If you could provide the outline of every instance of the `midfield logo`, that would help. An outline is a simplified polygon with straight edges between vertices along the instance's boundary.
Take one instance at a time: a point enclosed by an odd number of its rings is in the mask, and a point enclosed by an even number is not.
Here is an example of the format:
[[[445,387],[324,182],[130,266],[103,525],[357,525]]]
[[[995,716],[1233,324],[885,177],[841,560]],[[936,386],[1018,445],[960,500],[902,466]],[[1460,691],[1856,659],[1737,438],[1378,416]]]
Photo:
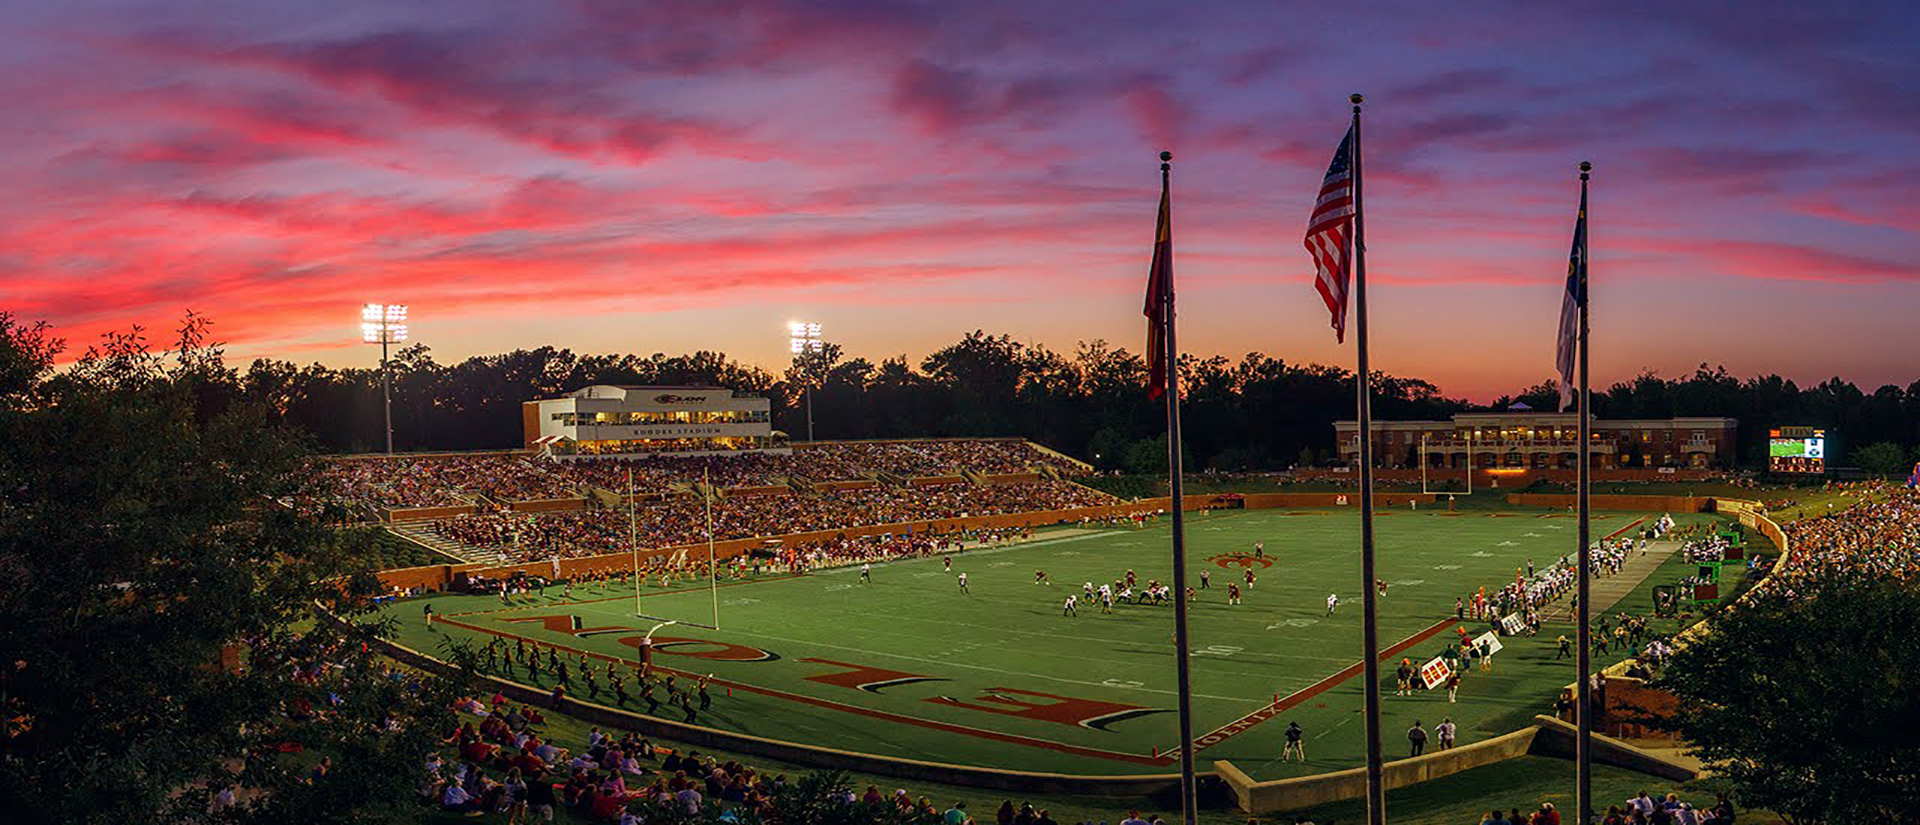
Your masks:
[[[1258,566],[1263,569],[1271,567],[1274,562],[1271,557],[1259,557],[1242,553],[1234,553],[1232,554],[1224,554],[1208,557],[1206,561],[1211,562],[1222,568],[1238,567],[1243,569]]]

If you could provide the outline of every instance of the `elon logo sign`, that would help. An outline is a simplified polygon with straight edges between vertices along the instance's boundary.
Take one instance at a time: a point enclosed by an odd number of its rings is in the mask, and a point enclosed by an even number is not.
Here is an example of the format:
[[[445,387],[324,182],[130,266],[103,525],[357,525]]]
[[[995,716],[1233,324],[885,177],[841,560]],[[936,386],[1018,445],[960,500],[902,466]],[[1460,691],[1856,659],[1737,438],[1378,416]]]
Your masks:
[[[698,405],[706,403],[708,399],[702,396],[685,396],[669,394],[656,395],[653,400],[657,403],[664,405]]]
[[[1206,558],[1207,560],[1222,568],[1238,567],[1243,568],[1251,568],[1257,565],[1263,569],[1273,566],[1273,559],[1266,557],[1258,557],[1246,554],[1223,554]]]

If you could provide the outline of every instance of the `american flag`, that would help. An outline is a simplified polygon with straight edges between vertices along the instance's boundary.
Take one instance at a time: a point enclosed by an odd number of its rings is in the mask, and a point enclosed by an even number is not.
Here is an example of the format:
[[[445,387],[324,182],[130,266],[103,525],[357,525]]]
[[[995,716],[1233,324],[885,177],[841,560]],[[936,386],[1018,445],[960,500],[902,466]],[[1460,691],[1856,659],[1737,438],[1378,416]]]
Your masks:
[[[1304,240],[1305,247],[1315,261],[1317,269],[1316,287],[1331,314],[1331,323],[1338,341],[1344,340],[1351,271],[1349,267],[1349,242],[1353,213],[1351,169],[1353,135],[1351,127],[1337,149],[1323,182]]]
[[[1564,410],[1576,399],[1573,383],[1576,354],[1579,310],[1587,301],[1586,198],[1583,190],[1576,221],[1556,344],[1556,365],[1559,375],[1559,409]]]

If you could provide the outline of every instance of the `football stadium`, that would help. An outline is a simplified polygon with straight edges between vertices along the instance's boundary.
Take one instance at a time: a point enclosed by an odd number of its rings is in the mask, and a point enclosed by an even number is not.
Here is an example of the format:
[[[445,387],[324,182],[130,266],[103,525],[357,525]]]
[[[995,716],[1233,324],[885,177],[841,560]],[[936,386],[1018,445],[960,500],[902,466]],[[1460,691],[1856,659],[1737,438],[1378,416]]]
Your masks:
[[[1176,724],[1169,499],[1107,494],[1089,464],[1020,438],[788,443],[765,419],[686,436],[687,421],[742,401],[726,391],[631,386],[584,388],[554,402],[528,401],[525,449],[498,453],[374,455],[326,462],[330,492],[393,535],[447,561],[379,573],[390,653],[412,666],[477,673],[496,708],[521,702],[619,728],[767,759],[986,788],[1155,798],[1171,791],[1182,744]],[[1568,639],[1573,633],[1572,495],[1502,492],[1571,472],[1528,468],[1519,448],[1552,439],[1507,415],[1471,426],[1477,493],[1434,491],[1465,487],[1466,467],[1392,471],[1407,479],[1377,497],[1377,541],[1395,548],[1375,570],[1386,729],[1440,728],[1433,751],[1410,760],[1422,781],[1566,750],[1571,713]],[[1194,757],[1215,797],[1252,814],[1354,799],[1353,773],[1366,763],[1362,724],[1357,496],[1337,473],[1242,480],[1240,490],[1185,498]],[[1602,496],[1590,520],[1595,546],[1596,663],[1611,679],[1600,731],[1657,742],[1636,712],[1649,666],[1683,627],[1761,579],[1786,540],[1759,502],[1742,498],[1628,493]],[[1695,774],[1685,761],[1613,741],[1601,762],[1681,782]],[[1669,448],[1677,470],[1610,471],[1638,485],[1717,487],[1678,445]],[[1629,445],[1648,424],[1616,428]],[[600,399],[601,411],[576,411],[580,399]],[[661,421],[640,406],[673,405]]]
[[[1173,825],[1905,825],[1920,813],[1920,386],[1905,348],[1920,294],[1913,83],[1920,4],[1668,4],[1603,16],[1554,4],[1324,8],[1259,2],[945,3],[909,0],[491,3],[92,0],[21,5],[0,31],[5,198],[0,213],[0,822],[27,825]]]

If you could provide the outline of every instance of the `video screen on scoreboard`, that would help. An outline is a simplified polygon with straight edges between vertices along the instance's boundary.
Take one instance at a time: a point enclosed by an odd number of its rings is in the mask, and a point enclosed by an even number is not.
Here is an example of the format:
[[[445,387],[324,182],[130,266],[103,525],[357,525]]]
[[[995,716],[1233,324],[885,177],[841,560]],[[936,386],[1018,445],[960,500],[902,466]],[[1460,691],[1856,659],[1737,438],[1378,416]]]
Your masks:
[[[1777,473],[1820,474],[1825,473],[1826,435],[1824,429],[1801,427],[1782,427],[1769,430],[1769,471]]]

